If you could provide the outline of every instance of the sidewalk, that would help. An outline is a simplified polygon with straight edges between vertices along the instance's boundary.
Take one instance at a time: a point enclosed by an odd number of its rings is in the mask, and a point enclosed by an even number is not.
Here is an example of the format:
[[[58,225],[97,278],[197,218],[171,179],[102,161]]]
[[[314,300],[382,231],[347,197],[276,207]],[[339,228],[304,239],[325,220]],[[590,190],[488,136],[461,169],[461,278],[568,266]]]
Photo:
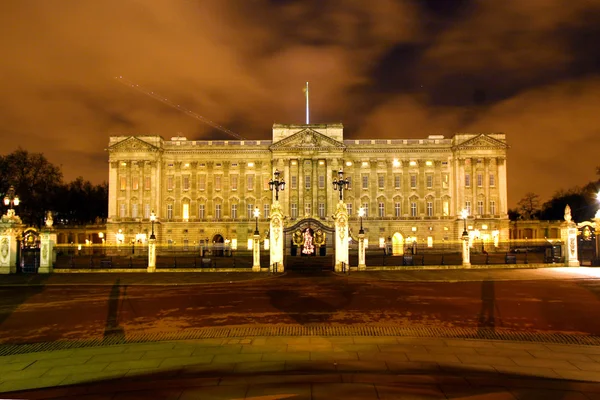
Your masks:
[[[118,279],[120,285],[191,285],[234,282],[274,278],[282,275],[273,275],[266,272],[229,272],[225,273],[217,272],[206,273],[188,272],[157,272],[153,273],[139,272],[115,272],[113,273],[56,273],[44,275],[40,274],[22,274],[0,275],[0,286],[86,285],[114,285]],[[367,271],[361,272],[353,271],[348,274],[336,273],[335,275],[348,277],[354,279],[369,279],[416,282],[457,282],[480,281],[535,280],[600,279],[600,268],[580,267],[573,268],[559,267],[557,268],[523,269],[492,269],[420,270],[416,269],[387,271]],[[293,276],[312,276],[298,273]]]
[[[101,399],[158,398],[183,400],[192,398],[221,399],[370,399],[395,398],[428,399],[463,398],[478,395],[482,398],[515,399],[549,399],[553,398],[599,399],[600,392],[600,347],[478,340],[366,336],[330,337],[248,337],[132,344],[22,354],[0,357],[0,392],[13,399],[88,398]]]

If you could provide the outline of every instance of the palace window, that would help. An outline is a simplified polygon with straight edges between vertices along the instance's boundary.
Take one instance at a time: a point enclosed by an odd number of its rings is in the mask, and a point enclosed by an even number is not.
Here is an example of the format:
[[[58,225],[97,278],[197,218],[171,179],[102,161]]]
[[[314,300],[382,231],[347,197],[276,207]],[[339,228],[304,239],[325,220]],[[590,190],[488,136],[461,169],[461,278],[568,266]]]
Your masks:
[[[350,217],[352,214],[352,203],[346,203],[347,212]]]
[[[309,190],[311,187],[311,177],[310,175],[306,175],[305,178],[305,189]]]
[[[198,180],[198,189],[202,191],[204,191],[206,188],[206,175],[199,175]]]
[[[395,202],[394,205],[394,216],[397,218],[401,217],[401,203],[399,202]]]
[[[132,178],[132,190],[139,190],[139,176],[138,178],[137,176]]]
[[[148,176],[144,178],[144,190],[150,190],[151,188],[151,177]]]
[[[411,174],[410,177],[410,188],[412,189],[416,189],[417,187],[417,176],[415,174]]]
[[[298,176],[295,175],[291,176],[291,189],[297,189],[297,177]]]
[[[443,208],[443,212],[442,210],[443,216],[448,216],[449,214],[449,202],[448,200],[444,200],[442,204]]]
[[[362,189],[368,189],[369,179],[369,175],[367,174],[363,174],[362,177]]]
[[[236,190],[238,189],[238,175],[231,175],[230,179],[231,181],[231,190],[235,191]]]
[[[381,218],[385,217],[385,203],[383,202],[379,202],[378,205],[378,209],[379,217]]]
[[[481,174],[477,174],[477,185],[478,187],[482,187],[483,185],[483,175]]]
[[[292,203],[291,206],[291,217],[292,219],[296,219],[298,216],[298,207],[297,203]]]
[[[312,204],[309,202],[305,204],[305,215],[308,216],[312,216]]]
[[[167,190],[173,190],[174,182],[174,177],[172,175],[168,175],[170,176],[167,176]]]
[[[465,187],[470,187],[471,185],[471,178],[470,174],[465,174]]]
[[[231,218],[233,219],[237,219],[237,204],[232,204],[231,207]]]
[[[385,185],[385,176],[383,175],[379,175],[378,178],[378,188],[380,189],[384,189]]]
[[[119,217],[121,218],[125,218],[126,216],[126,205],[125,203],[121,203],[119,209]]]
[[[394,185],[395,189],[401,189],[401,175],[395,175],[394,178]]]
[[[496,202],[493,200],[491,200],[490,203],[490,214],[492,215],[496,215]]]
[[[449,184],[449,174],[447,173],[443,173],[442,176],[442,188],[448,188]]]
[[[490,174],[489,179],[489,185],[493,187],[494,185],[495,187],[495,176],[494,174]]]
[[[126,177],[121,177],[120,180],[120,190],[126,190],[126,185],[127,181]]]
[[[190,220],[189,219],[189,203],[186,202],[182,204],[182,216],[184,221]]]
[[[432,201],[428,201],[427,204],[427,215],[428,217],[432,217],[433,215],[433,203]]]
[[[433,175],[429,174],[426,177],[426,184],[427,188],[431,189],[433,186]]]
[[[325,204],[323,203],[319,203],[318,205],[318,209],[319,217],[321,218],[325,218]]]
[[[251,175],[247,175],[247,189],[248,191],[252,191],[254,188],[254,174],[249,174]]]
[[[173,204],[167,204],[167,216],[166,214],[167,220],[169,220],[173,219]]]
[[[144,205],[144,219],[149,219],[151,214],[150,206],[151,205],[147,203],[145,204]]]
[[[132,203],[131,208],[131,217],[133,218],[137,218],[138,216],[138,204],[136,203]]]
[[[250,203],[247,203],[247,219],[253,219],[254,217],[254,205]]]
[[[270,205],[268,204],[264,204],[263,209],[263,214],[264,218],[269,218],[270,216]]]
[[[205,219],[205,205],[203,204],[199,204],[198,209],[198,218],[201,219]]]
[[[363,203],[364,216],[366,218],[368,218],[369,210],[369,204],[367,203]]]
[[[467,211],[467,215],[472,215],[471,212],[471,201],[466,201],[465,204],[465,208]]]
[[[415,202],[411,202],[411,217],[417,217],[417,203]]]
[[[321,175],[318,177],[319,183],[319,189],[324,189],[325,187],[325,176]]]
[[[347,176],[346,178],[348,182],[348,190],[352,189],[352,176]]]
[[[477,200],[477,214],[479,215],[483,215],[484,213],[484,205],[483,201],[479,200],[478,202]]]
[[[215,219],[220,220],[221,218],[221,204],[216,204],[215,207]]]
[[[182,178],[183,183],[182,181],[183,190],[185,191],[189,190],[190,186],[190,176],[188,175],[184,175]]]

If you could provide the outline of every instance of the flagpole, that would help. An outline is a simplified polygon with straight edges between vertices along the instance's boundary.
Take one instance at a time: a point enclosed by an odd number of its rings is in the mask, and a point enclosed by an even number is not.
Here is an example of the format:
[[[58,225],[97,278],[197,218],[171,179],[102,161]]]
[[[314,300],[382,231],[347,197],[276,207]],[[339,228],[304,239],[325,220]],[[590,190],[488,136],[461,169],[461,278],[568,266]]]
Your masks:
[[[308,126],[309,122],[309,91],[308,82],[306,82],[306,87],[305,91],[306,95],[306,123]]]

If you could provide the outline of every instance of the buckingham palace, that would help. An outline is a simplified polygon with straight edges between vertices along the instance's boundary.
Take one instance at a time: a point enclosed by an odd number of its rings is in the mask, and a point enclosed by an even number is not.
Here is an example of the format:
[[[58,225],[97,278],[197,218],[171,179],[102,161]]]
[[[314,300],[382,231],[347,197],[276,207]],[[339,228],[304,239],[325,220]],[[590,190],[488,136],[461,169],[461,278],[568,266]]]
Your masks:
[[[402,254],[407,246],[414,243],[430,247],[459,240],[465,226],[490,246],[501,246],[509,237],[509,222],[507,212],[506,138],[504,133],[458,133],[448,138],[441,135],[431,135],[425,139],[344,139],[343,124],[303,124],[293,125],[273,124],[271,140],[189,140],[184,137],[173,137],[168,141],[157,135],[111,136],[107,151],[109,155],[109,202],[106,241],[111,244],[147,242],[152,230],[160,247],[179,246],[194,248],[222,243],[234,250],[251,248],[254,231],[261,233],[261,245],[268,246],[269,214],[276,195],[281,206],[286,232],[286,253],[293,250],[293,232],[318,231],[326,248],[329,244],[328,237],[333,231],[333,215],[341,196],[347,208],[351,242],[362,227],[367,248],[389,247],[393,254]],[[274,176],[285,183],[281,191],[272,190]],[[348,182],[342,191],[337,190],[334,182],[341,177]]]

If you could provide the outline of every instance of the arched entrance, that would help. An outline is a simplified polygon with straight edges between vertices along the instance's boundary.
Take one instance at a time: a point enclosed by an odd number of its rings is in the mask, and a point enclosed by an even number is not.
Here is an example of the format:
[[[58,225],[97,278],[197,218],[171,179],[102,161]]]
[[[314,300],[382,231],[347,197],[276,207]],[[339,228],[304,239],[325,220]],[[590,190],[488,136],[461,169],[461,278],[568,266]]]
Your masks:
[[[400,233],[396,232],[392,237],[392,255],[396,256],[397,255],[403,255],[404,253],[404,239],[402,235]]]
[[[218,256],[222,257],[224,254],[224,239],[222,235],[218,234],[217,234],[213,236],[212,243],[212,253],[214,256]]]

